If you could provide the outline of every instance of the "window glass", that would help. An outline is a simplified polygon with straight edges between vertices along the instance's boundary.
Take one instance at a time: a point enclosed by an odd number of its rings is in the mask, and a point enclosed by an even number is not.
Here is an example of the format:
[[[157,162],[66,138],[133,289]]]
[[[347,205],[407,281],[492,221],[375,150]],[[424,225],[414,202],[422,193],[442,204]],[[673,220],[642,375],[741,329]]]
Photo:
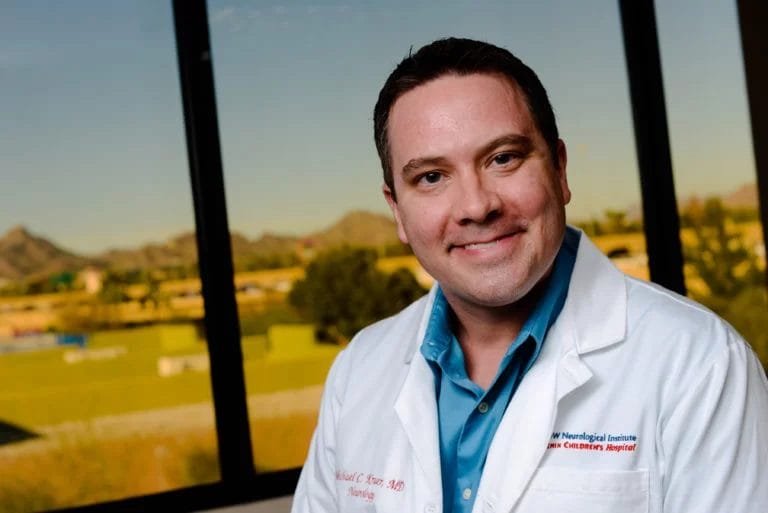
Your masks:
[[[201,324],[203,308],[196,268],[195,237],[170,3],[153,1],[111,2],[73,1],[66,2],[12,1],[0,5],[0,79],[3,95],[0,123],[0,422],[0,510],[7,512],[36,511],[147,494],[219,479],[206,343]]]
[[[617,3],[606,0],[593,0],[589,4],[566,2],[440,2],[351,3],[210,1],[209,12],[230,224],[234,232],[236,277],[256,468],[265,471],[302,465],[314,424],[323,380],[333,357],[359,327],[400,307],[396,297],[410,298],[432,283],[408,250],[398,242],[388,208],[381,194],[381,172],[372,137],[372,111],[380,87],[394,66],[409,52],[437,38],[453,35],[485,40],[507,47],[534,68],[549,90],[570,155],[568,169],[574,199],[568,209],[569,220],[584,227],[622,267],[644,278],[648,275],[641,227],[639,189]]]
[[[736,5],[728,1],[710,2],[705,8],[698,2],[688,0],[677,2],[657,2],[656,6],[677,198],[681,216],[681,236],[684,248],[686,285],[690,296],[710,307],[734,325],[752,345],[764,363],[768,363],[768,304],[765,282],[765,250],[759,213],[758,199]]]

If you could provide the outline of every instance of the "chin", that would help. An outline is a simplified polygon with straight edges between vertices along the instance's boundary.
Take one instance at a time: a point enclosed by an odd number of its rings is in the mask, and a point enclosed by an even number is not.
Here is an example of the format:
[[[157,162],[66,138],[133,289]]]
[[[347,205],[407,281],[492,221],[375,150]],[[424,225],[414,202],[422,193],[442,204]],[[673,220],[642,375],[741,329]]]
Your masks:
[[[478,305],[490,308],[495,308],[509,306],[525,298],[533,288],[532,284],[525,283],[521,284],[517,283],[508,283],[503,286],[504,280],[496,280],[481,290],[469,291],[469,297],[470,301]]]

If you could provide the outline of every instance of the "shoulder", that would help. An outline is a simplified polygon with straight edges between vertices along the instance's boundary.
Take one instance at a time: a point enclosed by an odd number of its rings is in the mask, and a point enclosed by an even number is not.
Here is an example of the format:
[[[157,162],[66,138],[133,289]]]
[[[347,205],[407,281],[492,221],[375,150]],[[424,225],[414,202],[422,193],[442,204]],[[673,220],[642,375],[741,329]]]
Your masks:
[[[625,276],[628,299],[637,316],[650,315],[662,315],[677,319],[684,323],[688,321],[699,322],[705,320],[721,322],[720,318],[706,307],[687,297],[674,292],[659,285],[629,276]]]
[[[345,351],[348,359],[355,362],[358,366],[373,367],[384,365],[394,360],[407,361],[418,349],[423,332],[422,326],[431,303],[433,294],[431,293],[416,301],[395,315],[372,324],[360,331],[353,339]]]
[[[749,345],[729,323],[701,304],[654,284],[627,277],[627,340],[638,357],[638,361],[647,359],[669,388],[670,392],[675,389],[679,392],[704,379],[711,379],[715,376],[721,376],[723,380],[743,380],[749,374],[760,374],[761,367],[757,358]]]
[[[576,325],[593,337],[606,336],[607,331],[623,342],[619,345],[621,354],[631,362],[636,371],[649,377],[655,376],[667,383],[683,386],[709,370],[716,368],[729,368],[733,372],[753,367],[756,357],[747,343],[727,322],[703,305],[660,286],[628,276],[617,269],[587,237],[582,234],[571,286],[574,293],[571,309],[574,314]],[[585,348],[590,346],[590,337],[581,343]]]
[[[706,307],[686,297],[653,283],[626,276],[627,306],[627,319],[630,330],[644,330],[657,334],[658,338],[671,337],[680,342],[687,341],[693,337],[706,337],[707,342],[701,339],[697,339],[697,345],[708,346],[712,349],[721,350],[728,344],[742,342],[741,338],[727,322]]]
[[[331,379],[342,389],[349,380],[370,382],[378,376],[385,376],[408,363],[418,350],[423,330],[423,326],[427,311],[431,304],[433,292],[417,300],[394,316],[381,320],[362,329],[339,355],[335,361]]]
[[[601,325],[612,322],[617,326],[621,326],[627,339],[642,337],[642,351],[684,351],[690,356],[700,354],[702,358],[715,353],[725,351],[730,344],[746,346],[743,340],[728,323],[703,305],[656,284],[634,278],[620,271],[587,237],[582,234],[577,260],[570,288],[578,296],[574,299],[576,313],[587,319],[601,319]]]

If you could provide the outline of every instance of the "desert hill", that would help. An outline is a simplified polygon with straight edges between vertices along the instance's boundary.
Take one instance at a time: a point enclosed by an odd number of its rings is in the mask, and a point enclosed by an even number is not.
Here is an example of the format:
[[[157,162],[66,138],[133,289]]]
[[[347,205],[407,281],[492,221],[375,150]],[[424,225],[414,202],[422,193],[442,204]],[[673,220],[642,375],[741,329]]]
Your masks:
[[[88,259],[63,249],[42,237],[34,235],[23,226],[15,226],[0,239],[0,278],[15,280],[36,275],[48,275],[81,268],[89,263]]]
[[[758,191],[756,183],[752,183],[750,184],[745,184],[735,191],[727,195],[722,198],[723,203],[726,207],[734,209],[757,209],[759,205],[758,195]]]
[[[0,279],[15,280],[58,273],[65,271],[77,271],[87,266],[122,269],[155,268],[193,265],[197,260],[196,234],[189,232],[176,235],[163,242],[150,243],[137,248],[126,248],[112,249],[96,255],[88,256],[78,255],[63,249],[44,238],[35,235],[22,226],[16,226],[0,238]],[[299,237],[266,232],[254,240],[234,231],[230,234],[234,261],[246,261],[251,257],[294,253],[305,245],[317,250],[346,244],[353,245],[380,246],[398,242],[394,223],[388,216],[362,211],[354,211],[348,213],[328,228]]]

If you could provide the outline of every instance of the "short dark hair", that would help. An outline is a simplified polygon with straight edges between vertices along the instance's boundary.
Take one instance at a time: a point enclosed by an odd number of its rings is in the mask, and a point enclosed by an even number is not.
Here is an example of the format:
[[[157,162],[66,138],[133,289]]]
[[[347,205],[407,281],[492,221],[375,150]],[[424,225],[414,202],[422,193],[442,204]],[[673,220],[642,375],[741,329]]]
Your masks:
[[[388,138],[388,121],[391,108],[399,97],[417,87],[440,77],[451,74],[462,76],[473,74],[499,74],[520,87],[535,123],[547,144],[555,166],[558,166],[557,142],[559,136],[554,114],[546,92],[535,72],[509,51],[485,42],[459,38],[447,38],[434,41],[403,59],[389,76],[380,92],[374,111],[374,135],[376,147],[382,166],[385,184],[395,193]]]

